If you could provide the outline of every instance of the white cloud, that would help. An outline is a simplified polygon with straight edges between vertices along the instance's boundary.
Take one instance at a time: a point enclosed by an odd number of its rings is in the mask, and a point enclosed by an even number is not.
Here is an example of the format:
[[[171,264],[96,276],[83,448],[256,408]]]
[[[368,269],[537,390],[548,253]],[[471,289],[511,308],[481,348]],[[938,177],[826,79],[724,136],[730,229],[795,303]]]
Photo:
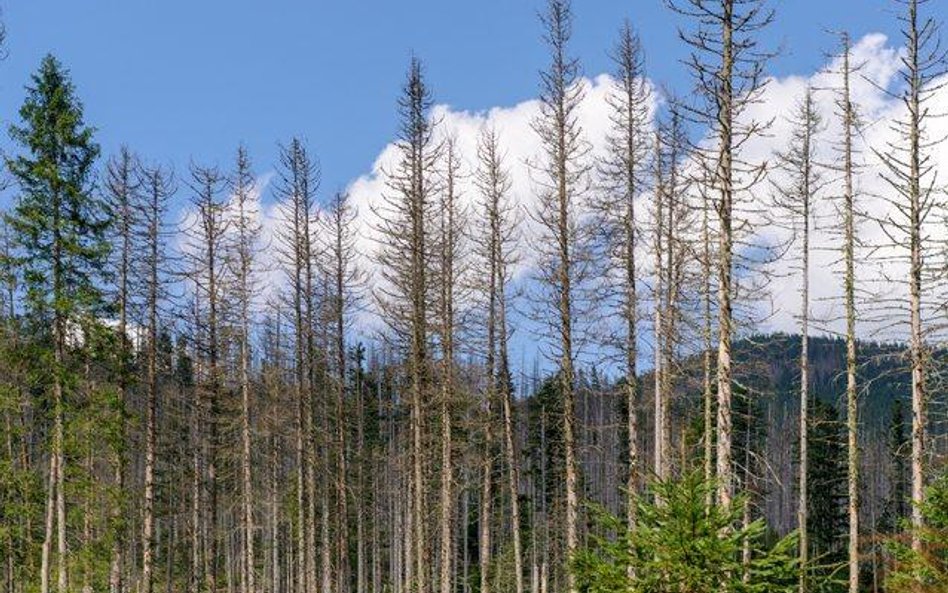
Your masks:
[[[885,89],[892,89],[900,63],[900,51],[892,47],[884,35],[871,33],[853,45],[853,63],[862,67],[852,86],[853,97],[867,125],[858,147],[865,165],[858,179],[861,206],[877,213],[890,206],[880,197],[888,192],[879,178],[879,163],[867,146],[882,147],[891,134],[889,122],[902,114],[902,107]],[[513,198],[526,210],[537,207],[536,193],[526,162],[536,157],[542,147],[530,124],[539,112],[539,101],[530,100],[506,107],[497,107],[481,112],[458,110],[446,105],[437,105],[432,114],[440,123],[441,133],[454,135],[467,172],[475,170],[477,137],[485,125],[497,129],[511,175]],[[775,151],[784,150],[790,127],[785,119],[808,85],[817,89],[816,100],[826,126],[822,139],[821,161],[832,162],[836,157],[832,147],[840,129],[832,89],[837,86],[838,60],[833,60],[818,72],[770,80],[760,102],[750,108],[746,116],[775,122],[769,134],[746,145],[746,157],[752,161],[771,160]],[[841,286],[838,239],[830,230],[837,225],[831,205],[826,200],[818,207],[823,217],[814,238],[811,273],[813,312],[818,317],[839,318]],[[370,255],[378,249],[376,238],[377,221],[372,207],[387,190],[385,171],[394,169],[398,158],[397,147],[391,142],[380,152],[370,170],[350,183],[348,189],[358,214],[359,251]],[[583,80],[586,93],[577,117],[595,154],[603,148],[609,125],[609,107],[606,100],[613,81],[607,74]],[[799,273],[778,276],[770,285],[777,312],[767,322],[771,330],[795,331],[797,326]],[[873,263],[867,250],[862,250],[858,267],[860,281],[865,284],[879,277],[879,267]],[[277,205],[261,208],[263,226],[271,237],[280,219]],[[882,235],[879,225],[867,221],[859,227],[864,244],[878,244]],[[470,177],[461,184],[462,202],[472,206],[478,199]],[[933,120],[932,138],[948,131],[948,121]],[[948,166],[948,146],[937,149],[936,159]],[[537,231],[526,216],[521,229],[528,237]],[[945,238],[945,226],[943,222],[931,228],[936,237]],[[936,103],[948,107],[948,89],[936,96]],[[785,231],[763,228],[760,233],[779,238]],[[755,199],[763,199],[770,185],[759,185]],[[825,189],[827,196],[838,192],[838,184]],[[834,330],[842,328],[838,320],[824,326]],[[896,295],[904,288],[894,284],[889,287]],[[868,322],[863,327],[863,335],[871,335]],[[897,266],[889,264],[887,270],[897,270]],[[365,266],[371,270],[371,262],[367,258]],[[268,286],[277,284],[275,277]]]
[[[885,35],[870,33],[853,46],[851,63],[860,70],[852,79],[852,97],[860,115],[861,132],[855,140],[856,162],[859,168],[856,178],[856,208],[876,219],[904,220],[892,203],[896,196],[880,175],[886,169],[875,151],[886,151],[887,143],[894,140],[893,123],[906,115],[904,105],[896,98],[901,51],[888,45]],[[864,337],[884,340],[905,338],[908,315],[905,307],[908,291],[903,279],[907,277],[906,250],[894,246],[877,220],[862,219],[857,224],[856,281],[859,334]],[[816,89],[815,100],[826,127],[819,138],[819,161],[838,165],[840,156],[837,150],[841,129],[834,89],[839,87],[840,58],[836,58],[821,71],[807,77],[791,77],[771,82],[760,109],[778,116],[771,135],[752,149],[760,155],[784,149],[789,129],[784,117],[801,97],[807,85]],[[818,219],[811,259],[811,312],[823,321],[817,327],[837,333],[844,332],[842,295],[843,279],[839,231],[843,223],[831,198],[842,195],[842,184],[838,173],[826,172],[826,176],[833,181],[823,191],[816,210]],[[769,322],[773,330],[797,331],[796,317],[800,309],[799,272],[777,278],[770,288],[779,310]],[[931,245],[943,244],[948,237],[944,220],[940,217],[930,219],[925,232]],[[948,125],[936,117],[929,121],[929,137],[945,137]],[[933,161],[944,169],[948,164],[948,148],[941,146],[933,154]],[[938,105],[948,106],[948,90],[939,90],[932,100],[938,112]],[[899,235],[893,224],[886,224],[887,230]],[[926,316],[934,316],[938,313],[929,307]]]

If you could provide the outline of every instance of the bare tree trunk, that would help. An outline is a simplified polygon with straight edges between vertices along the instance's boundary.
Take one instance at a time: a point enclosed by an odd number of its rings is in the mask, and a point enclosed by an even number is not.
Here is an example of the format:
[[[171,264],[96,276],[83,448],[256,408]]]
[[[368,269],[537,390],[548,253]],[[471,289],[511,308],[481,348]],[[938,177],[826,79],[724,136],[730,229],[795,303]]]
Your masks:
[[[495,318],[493,314],[497,306],[492,303],[490,307],[492,312],[488,317],[487,387],[484,394],[483,413],[483,446],[480,475],[481,479],[479,510],[479,567],[480,593],[490,593],[491,528],[492,503],[493,449],[493,432],[491,427],[493,420],[493,401],[496,388],[495,357]],[[491,289],[491,300],[495,299],[496,291]],[[495,281],[492,273],[491,285]]]
[[[665,323],[663,319],[665,286],[665,264],[663,254],[664,211],[665,195],[663,163],[664,159],[661,138],[661,131],[657,131],[655,137],[655,161],[654,234],[653,250],[654,254],[654,284],[652,292],[653,306],[653,340],[654,422],[654,473],[660,481],[668,478],[666,471],[667,460],[666,423],[666,399],[664,375]]]
[[[717,423],[717,447],[716,466],[718,503],[730,508],[734,494],[734,469],[732,459],[732,400],[733,392],[732,355],[735,246],[747,232],[749,220],[741,217],[741,210],[734,211],[736,191],[746,192],[759,182],[765,171],[765,166],[740,160],[740,148],[769,128],[769,122],[755,120],[747,108],[759,100],[766,82],[765,65],[771,54],[761,47],[757,35],[773,21],[773,12],[764,0],[716,0],[696,2],[689,0],[668,0],[671,9],[695,23],[691,30],[682,30],[681,37],[693,50],[688,65],[704,103],[703,108],[686,110],[712,130],[716,146],[703,150],[709,162],[704,169],[710,188],[717,193],[718,243],[717,264],[718,284]],[[736,168],[741,173],[742,185],[735,187]]]
[[[251,379],[250,375],[251,305],[252,295],[255,289],[254,251],[258,248],[259,227],[254,220],[255,213],[250,202],[255,183],[245,148],[240,146],[237,153],[235,176],[231,183],[237,208],[236,219],[236,231],[237,285],[239,313],[239,371],[241,439],[240,471],[241,475],[241,500],[243,547],[241,593],[256,593],[256,572],[252,457]]]
[[[348,369],[346,357],[346,333],[348,309],[352,300],[353,285],[361,282],[361,273],[354,265],[354,238],[351,224],[355,214],[349,205],[347,193],[336,193],[326,214],[324,226],[327,244],[325,251],[329,259],[325,266],[329,282],[332,335],[330,348],[335,357],[333,382],[335,395],[336,445],[337,547],[337,589],[342,593],[349,589],[348,487],[347,438],[346,386]],[[361,440],[361,407],[358,411],[359,435]],[[361,480],[361,459],[357,459],[356,464]],[[357,545],[361,546],[361,517],[359,527],[360,531]],[[361,393],[357,393],[356,398],[361,406]],[[357,484],[361,496],[361,481]],[[355,368],[356,373],[362,372],[360,368]],[[357,444],[361,450],[361,441]],[[361,547],[359,551],[361,563]]]
[[[710,483],[714,476],[714,392],[712,384],[713,378],[712,368],[713,352],[712,283],[712,256],[710,220],[710,210],[711,206],[707,193],[702,191],[702,286],[703,326],[702,331],[704,343],[702,372],[703,376],[702,390],[703,408],[703,441],[704,447],[703,464],[705,481]],[[705,506],[710,507],[713,502],[713,495],[709,492]]]
[[[542,197],[541,212],[533,213],[545,227],[548,244],[546,248],[547,268],[544,272],[544,282],[550,286],[549,308],[555,310],[550,336],[556,347],[562,404],[561,421],[564,470],[564,503],[565,561],[569,562],[576,552],[579,542],[579,485],[575,431],[574,304],[576,285],[580,280],[575,262],[580,255],[575,225],[577,221],[575,199],[584,188],[586,167],[583,162],[587,149],[574,111],[583,94],[578,79],[579,64],[567,54],[573,18],[569,0],[548,0],[546,12],[541,17],[551,58],[550,66],[541,79],[543,85],[541,114],[532,125],[542,141],[545,157],[542,167],[546,185]],[[576,580],[573,571],[566,570],[566,591],[576,593]]]
[[[405,361],[407,384],[405,393],[409,408],[408,436],[409,512],[410,549],[406,550],[411,566],[413,593],[427,593],[429,581],[433,578],[428,566],[430,543],[426,537],[427,512],[425,458],[426,407],[431,399],[428,304],[435,292],[427,270],[432,258],[428,228],[432,221],[432,190],[430,178],[440,155],[440,145],[433,140],[434,122],[430,121],[431,93],[424,79],[421,62],[413,57],[399,103],[401,120],[400,157],[396,175],[390,177],[388,186],[392,191],[376,210],[380,219],[378,230],[385,238],[377,255],[381,267],[394,286],[392,290],[378,296],[380,306],[388,315],[387,321],[406,346]]]
[[[622,318],[625,326],[624,354],[625,370],[625,383],[627,470],[625,485],[626,493],[626,525],[629,530],[634,529],[636,520],[636,494],[639,476],[638,424],[639,382],[637,369],[638,347],[638,308],[636,252],[638,237],[635,204],[647,154],[650,92],[646,82],[641,41],[627,20],[622,28],[612,56],[616,69],[617,92],[609,99],[612,110],[613,130],[609,139],[609,156],[601,168],[605,178],[611,183],[614,196],[603,205],[601,216],[619,236],[610,247],[619,262],[618,268],[624,282],[619,294]],[[630,567],[628,577],[634,576]]]
[[[452,556],[453,552],[452,531],[453,502],[452,485],[452,448],[451,407],[450,403],[453,399],[453,337],[448,336],[450,329],[445,331],[446,342],[444,346],[443,379],[441,398],[441,455],[442,459],[440,505],[440,593],[452,593]],[[445,313],[446,318],[453,314]],[[444,290],[451,291],[450,287]]]
[[[281,564],[279,522],[280,515],[277,499],[278,489],[276,439],[275,435],[271,434],[270,439],[269,497],[270,517],[270,564],[269,568],[270,578],[270,593],[278,593],[281,589],[280,570]],[[279,316],[277,322],[279,328]],[[277,343],[279,349],[279,337]]]
[[[931,38],[932,25],[927,21],[921,30],[918,25],[918,0],[909,0],[908,5],[909,14],[905,20],[907,25],[908,53],[907,59],[909,84],[907,100],[908,118],[909,168],[907,182],[907,196],[909,200],[909,223],[910,262],[909,273],[910,342],[912,397],[912,450],[911,454],[912,496],[912,548],[919,553],[924,548],[921,535],[924,519],[920,505],[924,498],[927,436],[927,404],[924,341],[922,323],[922,279],[923,265],[922,242],[922,225],[926,207],[923,203],[922,176],[922,133],[921,126],[924,115],[922,102],[923,84],[922,61],[932,59],[921,55],[923,46],[928,40],[922,40],[921,35]],[[944,58],[940,55],[934,59],[939,61]]]
[[[374,508],[378,492],[375,488],[371,489],[371,497],[365,486],[365,467],[366,463],[365,440],[365,416],[364,387],[362,381],[362,352],[361,347],[356,350],[354,391],[356,400],[356,441],[355,445],[356,471],[355,484],[356,498],[356,593],[367,593],[367,570],[365,522]],[[367,498],[372,500],[371,508],[366,502]],[[370,521],[375,522],[374,514]]]
[[[497,292],[499,348],[499,393],[503,410],[506,459],[508,472],[508,482],[511,510],[511,523],[514,563],[515,593],[523,593],[523,575],[519,496],[519,475],[514,440],[514,423],[511,388],[512,380],[509,372],[506,294],[505,288],[507,275],[502,243],[497,242],[501,250],[498,254],[498,275]]]
[[[455,398],[455,288],[460,226],[461,222],[458,218],[456,183],[460,162],[454,138],[449,138],[445,145],[445,185],[440,206],[440,273],[441,291],[440,300],[441,318],[440,322],[442,349],[440,414],[441,418],[441,466],[440,517],[440,593],[453,593],[453,578],[452,562],[454,549],[452,534],[452,524],[454,514],[452,416],[452,408]]]
[[[733,190],[733,59],[733,0],[724,0],[722,4],[725,15],[721,22],[722,26],[721,66],[719,95],[718,132],[718,157],[715,178],[720,194],[718,206],[719,226],[718,280],[719,332],[717,382],[718,386],[717,437],[717,459],[718,499],[722,506],[729,508],[733,495],[732,438],[732,373],[731,366],[732,310],[733,237],[732,232]]]
[[[499,383],[503,415],[506,459],[508,472],[508,482],[511,510],[511,523],[514,567],[515,593],[523,593],[523,573],[519,497],[519,475],[514,444],[514,423],[510,385],[511,381],[509,370],[507,347],[506,313],[504,284],[502,280],[498,285],[498,329],[500,334],[499,355],[500,374]],[[505,272],[501,271],[502,277]]]
[[[191,166],[191,188],[194,193],[194,204],[197,214],[194,226],[188,230],[193,249],[186,253],[195,287],[206,303],[206,312],[198,311],[198,323],[204,327],[202,349],[206,356],[206,372],[202,382],[202,394],[206,404],[203,435],[205,444],[207,504],[204,515],[205,527],[204,539],[205,587],[216,591],[219,565],[218,550],[220,511],[218,504],[219,427],[223,386],[221,362],[221,318],[223,302],[224,248],[226,225],[223,219],[223,204],[219,199],[223,178],[217,169]]]
[[[289,276],[293,316],[294,340],[295,449],[296,553],[295,585],[298,593],[311,593],[317,585],[315,573],[315,522],[313,509],[315,493],[312,487],[312,450],[307,445],[311,442],[312,424],[312,381],[313,377],[312,312],[313,287],[311,271],[313,252],[310,234],[313,219],[312,202],[317,183],[317,172],[300,140],[295,138],[280,152],[281,172],[277,193],[284,200],[289,227],[283,235],[281,251],[285,273]]]
[[[506,288],[509,279],[508,266],[513,246],[516,222],[512,217],[514,207],[508,201],[510,186],[509,173],[505,168],[497,134],[494,129],[486,129],[481,134],[478,144],[479,167],[475,181],[482,195],[484,206],[485,238],[481,245],[487,269],[486,287],[488,308],[487,325],[487,384],[486,405],[488,412],[486,419],[488,435],[493,418],[490,411],[494,403],[500,403],[503,426],[503,448],[507,470],[507,484],[510,503],[515,593],[523,593],[523,558],[519,496],[519,476],[514,437],[515,423],[512,400],[512,380],[509,369]],[[488,492],[492,450],[485,446],[486,464],[483,489]]]
[[[799,448],[799,483],[798,518],[800,577],[800,593],[806,593],[807,589],[806,575],[808,568],[808,478],[809,463],[808,459],[809,395],[809,358],[808,354],[809,344],[809,283],[810,208],[808,190],[804,197],[803,206],[802,268],[801,309],[801,334],[799,414],[800,443]],[[806,97],[809,104],[810,95]]]
[[[192,450],[191,511],[191,573],[189,581],[189,593],[197,593],[202,577],[201,570],[203,565],[201,555],[203,543],[201,536],[202,532],[201,477],[201,436],[200,432],[201,420],[201,407],[195,391],[190,407],[189,415],[190,445]],[[195,325],[197,325],[198,307],[195,303]]]
[[[153,581],[154,509],[154,474],[156,458],[158,380],[157,373],[158,303],[159,289],[158,269],[161,238],[159,232],[161,199],[164,188],[159,171],[150,171],[145,174],[148,196],[147,260],[148,264],[146,287],[147,318],[146,384],[145,456],[142,536],[142,562],[141,589],[142,593],[151,593]]]
[[[850,593],[859,593],[859,471],[858,426],[856,329],[854,254],[855,242],[855,228],[853,142],[855,115],[850,92],[850,45],[848,35],[843,35],[843,114],[844,138],[843,142],[844,174],[844,262],[845,269],[844,290],[846,324],[847,414],[848,476],[847,484],[848,494],[849,539],[848,546],[848,580]]]
[[[804,593],[808,590],[807,575],[809,568],[808,508],[809,498],[808,482],[809,462],[809,388],[810,254],[811,209],[821,182],[814,163],[816,158],[815,139],[822,125],[822,119],[814,107],[812,89],[807,88],[803,100],[799,103],[791,120],[792,129],[787,150],[777,155],[777,166],[791,179],[786,187],[774,182],[776,193],[773,205],[777,208],[774,223],[795,234],[799,233],[800,258],[800,289],[801,305],[800,316],[801,350],[799,363],[800,375],[799,408],[799,451],[797,516],[799,559],[799,592]]]

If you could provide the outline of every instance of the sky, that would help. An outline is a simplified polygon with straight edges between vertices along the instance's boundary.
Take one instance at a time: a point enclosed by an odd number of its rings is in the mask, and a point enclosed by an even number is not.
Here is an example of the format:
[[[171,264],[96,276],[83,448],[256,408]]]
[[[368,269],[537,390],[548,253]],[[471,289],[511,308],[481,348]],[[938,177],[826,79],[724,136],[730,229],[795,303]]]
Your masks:
[[[194,1],[132,2],[113,0],[0,2],[8,34],[8,58],[0,64],[0,120],[7,124],[23,100],[23,86],[46,53],[53,52],[69,69],[106,157],[125,143],[146,160],[173,166],[180,176],[191,162],[230,168],[238,142],[246,145],[259,178],[259,215],[266,234],[272,234],[283,218],[268,186],[281,144],[298,134],[322,162],[322,197],[346,188],[358,212],[359,249],[367,255],[377,248],[372,206],[386,189],[385,172],[395,165],[396,102],[410,56],[422,58],[437,105],[435,113],[443,133],[455,134],[467,168],[474,168],[478,133],[486,124],[497,129],[511,169],[514,198],[526,213],[537,207],[535,186],[523,163],[541,151],[530,123],[537,113],[538,71],[547,63],[537,16],[542,0],[419,1],[387,2]],[[775,122],[770,134],[747,145],[745,157],[762,162],[784,149],[789,130],[786,118],[808,84],[823,89],[816,99],[826,125],[819,158],[832,163],[831,136],[838,131],[832,94],[835,38],[831,32],[847,28],[855,42],[854,62],[866,65],[854,85],[854,97],[870,124],[859,139],[867,167],[857,181],[867,210],[885,213],[891,210],[871,149],[891,139],[888,124],[900,115],[900,106],[883,89],[893,88],[901,44],[894,4],[888,0],[774,0],[777,18],[762,36],[762,45],[777,52],[766,73],[772,77],[763,98],[747,116]],[[572,51],[582,62],[586,92],[578,117],[595,155],[602,148],[609,124],[610,48],[625,18],[639,31],[646,51],[647,75],[659,101],[666,90],[686,96],[692,86],[681,60],[688,55],[676,32],[685,21],[657,0],[573,0],[575,17]],[[840,330],[838,237],[834,234],[832,205],[821,204],[819,216],[831,222],[815,229],[812,280],[816,332]],[[799,276],[790,264],[781,263],[770,286],[775,310],[760,312],[768,329],[792,332],[797,326]],[[540,353],[550,353],[537,338],[542,329],[518,311],[512,354],[525,367]],[[879,282],[882,267],[897,277],[900,267],[878,249],[875,262],[860,253],[859,279],[889,296],[902,294],[899,282]],[[524,216],[520,287],[530,293],[530,242],[539,232]],[[778,243],[788,238],[787,231],[761,225],[760,237]],[[948,2],[934,0],[925,7],[938,20],[948,20]],[[878,243],[883,232],[874,222],[860,229],[867,244]],[[932,220],[931,240],[948,239],[944,220]],[[937,112],[948,112],[948,87],[935,98]],[[948,169],[948,144],[935,149],[934,158]],[[477,191],[462,183],[462,201],[474,205]],[[948,136],[948,120],[934,123],[932,137]],[[880,337],[867,322],[858,326],[862,337]],[[186,210],[187,194],[183,188],[176,197],[178,210]],[[279,267],[272,265],[273,280],[267,286],[280,286]],[[601,358],[602,350],[591,340],[591,359]],[[642,355],[648,357],[648,331],[644,331]],[[638,208],[643,224],[648,226],[648,208]],[[368,317],[361,325],[370,336],[374,324]],[[0,146],[9,151],[9,141],[0,135]],[[641,270],[647,287],[649,270]]]
[[[245,142],[259,172],[272,168],[279,143],[300,134],[320,158],[326,189],[340,189],[365,172],[396,131],[395,102],[411,54],[424,60],[436,100],[459,110],[478,111],[515,104],[535,96],[545,56],[536,15],[543,5],[540,0],[364,0],[357,2],[266,0],[163,0],[159,2],[116,0],[0,0],[8,35],[8,58],[0,64],[0,121],[8,121],[23,100],[23,87],[45,54],[52,51],[71,71],[90,124],[96,126],[104,154],[113,153],[123,142],[147,158],[183,167],[190,161],[228,165],[239,142]],[[610,70],[608,51],[623,20],[628,18],[643,36],[650,76],[670,88],[685,93],[690,86],[679,60],[686,54],[675,33],[681,21],[658,0],[575,0],[574,50],[589,77]],[[776,75],[813,71],[834,41],[825,31],[847,26],[857,38],[868,32],[894,33],[889,0],[777,0],[778,21],[767,33],[768,46],[782,48],[770,71]],[[948,6],[934,1],[935,9],[948,14]]]

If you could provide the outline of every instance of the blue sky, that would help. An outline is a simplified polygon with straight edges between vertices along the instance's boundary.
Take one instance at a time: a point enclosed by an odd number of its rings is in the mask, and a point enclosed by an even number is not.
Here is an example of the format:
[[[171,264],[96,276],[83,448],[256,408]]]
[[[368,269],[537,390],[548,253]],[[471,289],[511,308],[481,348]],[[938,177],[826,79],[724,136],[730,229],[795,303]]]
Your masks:
[[[546,62],[536,15],[542,4],[541,0],[404,0],[400,1],[168,0],[157,2],[119,0],[22,0],[0,3],[7,26],[9,57],[0,66],[0,120],[7,124],[23,99],[23,87],[45,53],[54,53],[69,67],[106,155],[124,142],[147,158],[173,164],[180,170],[191,160],[228,166],[238,142],[246,142],[260,174],[270,169],[276,158],[277,143],[297,134],[305,138],[322,161],[325,190],[339,189],[367,170],[396,129],[394,104],[409,56],[414,52],[424,60],[438,101],[457,109],[478,110],[514,104],[536,95],[538,69]],[[681,19],[664,8],[662,0],[575,0],[574,50],[590,76],[609,70],[607,51],[623,18],[630,18],[645,39],[650,76],[673,89],[686,92],[689,83],[679,62],[685,53],[675,34]],[[871,30],[893,34],[895,25],[889,0],[777,0],[778,21],[766,34],[771,45],[785,48],[771,66],[775,75],[812,71],[824,61],[823,51],[833,44],[825,30],[847,26],[856,38]],[[948,16],[948,8],[938,0],[930,6]]]
[[[299,134],[323,163],[323,197],[349,185],[362,219],[359,236],[372,235],[371,207],[386,185],[373,163],[393,156],[387,148],[397,129],[395,105],[411,53],[423,58],[437,102],[451,106],[443,112],[471,156],[479,126],[488,121],[507,129],[501,140],[520,164],[538,147],[529,125],[539,72],[547,60],[537,16],[545,0],[431,0],[373,1],[125,0],[0,0],[8,35],[8,58],[0,64],[0,120],[6,128],[24,98],[23,88],[45,53],[52,52],[69,68],[106,157],[124,142],[146,159],[172,165],[182,177],[190,160],[230,169],[237,143],[246,143],[259,176],[273,170],[279,143]],[[889,80],[898,66],[894,49],[901,45],[894,5],[890,0],[772,0],[779,16],[764,36],[764,46],[780,50],[768,71],[778,78],[759,107],[769,117],[787,113],[809,77],[826,65],[836,40],[828,31],[848,29],[876,82]],[[651,81],[683,95],[691,89],[687,72],[680,62],[688,53],[676,34],[683,20],[663,6],[663,0],[574,0],[575,23],[573,49],[590,78],[612,69],[607,53],[623,20],[629,18],[643,37]],[[770,321],[772,329],[795,331],[795,275],[773,289],[781,321]],[[511,355],[528,367],[537,354],[535,324],[519,317]],[[584,125],[601,141],[608,118],[602,84],[592,89]],[[837,285],[831,248],[812,282],[831,309]],[[892,116],[893,104],[883,91],[863,82],[859,97],[881,121]],[[515,198],[530,209],[529,177],[520,166],[514,169]],[[775,130],[758,149],[760,159],[782,148],[785,131]],[[948,0],[932,0],[925,9],[939,20],[948,20]],[[265,219],[274,224],[272,197],[264,191]],[[832,97],[823,96],[824,110],[832,117]],[[889,36],[888,42],[864,36],[875,31]],[[189,198],[183,187],[175,198],[180,206]],[[362,251],[369,253],[378,246],[368,237]],[[5,134],[0,134],[0,149],[11,147]]]

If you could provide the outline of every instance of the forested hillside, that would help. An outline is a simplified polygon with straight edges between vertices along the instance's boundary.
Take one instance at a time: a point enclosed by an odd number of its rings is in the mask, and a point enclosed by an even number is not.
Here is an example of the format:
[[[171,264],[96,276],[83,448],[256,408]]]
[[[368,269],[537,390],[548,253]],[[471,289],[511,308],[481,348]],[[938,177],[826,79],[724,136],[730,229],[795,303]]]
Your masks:
[[[834,34],[828,65],[793,93],[792,108],[775,115],[759,107],[774,85],[763,34],[782,22],[766,0],[666,0],[667,17],[679,23],[692,90],[677,97],[650,74],[634,20],[621,24],[610,54],[615,71],[591,83],[571,49],[575,15],[570,0],[546,0],[535,32],[546,52],[529,127],[534,151],[522,160],[507,153],[516,134],[485,122],[471,138],[448,124],[420,58],[412,56],[392,114],[397,136],[371,175],[338,192],[322,186],[318,147],[296,136],[282,141],[276,163],[258,163],[245,145],[235,146],[229,163],[208,164],[198,155],[178,170],[129,146],[104,155],[64,56],[47,55],[28,81],[6,81],[5,89],[24,87],[19,113],[1,114],[13,148],[3,155],[2,191],[8,200],[0,229],[0,581],[5,593],[222,593],[624,593],[948,591],[948,477],[944,474],[948,211],[937,167],[944,132],[938,125],[948,66],[938,35],[937,2],[899,0],[891,4],[904,35],[885,80],[861,59],[847,33]],[[603,128],[584,126],[587,95],[605,90]],[[884,94],[888,108],[859,103],[856,87]],[[779,315],[794,331],[774,333]],[[378,188],[360,203],[353,191]]]

